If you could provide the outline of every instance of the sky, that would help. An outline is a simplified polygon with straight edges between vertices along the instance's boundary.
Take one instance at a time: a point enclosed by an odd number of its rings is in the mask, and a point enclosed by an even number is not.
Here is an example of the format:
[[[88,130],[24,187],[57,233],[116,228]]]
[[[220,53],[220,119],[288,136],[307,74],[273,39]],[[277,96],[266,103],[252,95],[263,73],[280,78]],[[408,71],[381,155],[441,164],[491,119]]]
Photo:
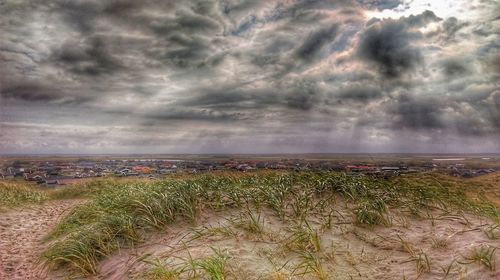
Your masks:
[[[0,153],[4,154],[217,153],[471,153],[500,152],[500,1],[496,0],[245,0],[170,1],[166,0],[0,0]]]

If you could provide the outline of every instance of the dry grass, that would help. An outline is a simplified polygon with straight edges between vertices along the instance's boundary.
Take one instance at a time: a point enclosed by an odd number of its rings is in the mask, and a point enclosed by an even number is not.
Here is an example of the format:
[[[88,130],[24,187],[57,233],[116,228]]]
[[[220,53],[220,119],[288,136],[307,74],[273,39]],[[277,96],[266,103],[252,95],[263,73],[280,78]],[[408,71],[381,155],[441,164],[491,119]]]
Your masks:
[[[1,182],[0,180],[0,211],[10,208],[32,203],[40,203],[50,199],[46,192],[43,191],[35,185],[24,182],[19,182],[11,181]]]
[[[446,213],[462,211],[490,218],[496,221],[500,219],[500,210],[488,200],[479,198],[469,198],[466,194],[466,185],[436,174],[421,174],[389,179],[354,176],[342,173],[266,173],[244,174],[227,173],[176,178],[160,181],[122,181],[112,180],[98,181],[45,194],[47,199],[86,196],[89,202],[77,208],[65,218],[50,235],[50,245],[44,255],[47,264],[54,268],[70,268],[86,275],[97,273],[99,262],[120,249],[136,245],[144,241],[146,233],[164,229],[173,223],[181,221],[195,226],[202,212],[209,211],[221,212],[235,210],[240,212],[225,225],[210,226],[192,231],[191,240],[203,239],[207,236],[221,236],[225,238],[241,238],[241,231],[251,234],[254,242],[274,243],[277,251],[286,250],[295,257],[285,269],[276,264],[276,270],[268,273],[274,277],[312,277],[318,279],[327,279],[332,272],[324,265],[336,259],[333,244],[324,244],[323,237],[326,231],[343,230],[343,225],[359,226],[368,230],[378,227],[392,227],[394,220],[406,220],[410,217],[428,218],[431,211]],[[231,276],[221,262],[229,263],[230,258],[218,251],[214,251],[215,258],[203,261],[185,260],[190,266],[189,275],[204,272],[213,279]],[[406,248],[420,275],[433,269],[432,258],[425,253],[407,244]],[[165,278],[185,273],[185,267],[170,266],[162,260],[151,260],[152,270],[151,278],[158,279],[159,275],[172,275]],[[262,215],[262,211],[273,212],[273,218],[289,226],[280,233],[275,233],[267,222],[267,217]],[[354,264],[359,257],[348,251]],[[364,238],[376,246],[374,238]],[[445,246],[436,239],[435,246],[441,247]],[[493,236],[493,228],[485,233]]]

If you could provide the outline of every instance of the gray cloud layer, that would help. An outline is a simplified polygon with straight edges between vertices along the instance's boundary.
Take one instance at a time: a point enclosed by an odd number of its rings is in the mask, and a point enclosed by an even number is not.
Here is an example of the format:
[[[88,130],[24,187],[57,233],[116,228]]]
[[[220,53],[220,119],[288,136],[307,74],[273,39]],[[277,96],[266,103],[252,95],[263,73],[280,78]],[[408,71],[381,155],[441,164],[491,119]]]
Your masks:
[[[403,152],[500,151],[500,19],[497,14],[500,6],[494,1],[477,1],[474,5],[478,15],[462,18],[458,16],[441,17],[437,11],[426,11],[389,18],[369,16],[388,11],[402,13],[411,10],[413,2],[400,0],[375,1],[367,0],[200,1],[118,0],[38,1],[0,0],[0,153],[81,153],[146,152],[156,153],[191,152]],[[467,5],[468,0],[455,5]]]

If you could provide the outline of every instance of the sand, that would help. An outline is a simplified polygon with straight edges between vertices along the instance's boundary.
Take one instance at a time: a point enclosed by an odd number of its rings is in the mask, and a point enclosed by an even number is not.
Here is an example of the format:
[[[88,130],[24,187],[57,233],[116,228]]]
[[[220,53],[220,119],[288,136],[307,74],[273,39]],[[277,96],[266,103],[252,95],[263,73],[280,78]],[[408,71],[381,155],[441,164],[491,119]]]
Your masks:
[[[318,230],[321,241],[321,250],[318,255],[327,279],[467,279],[473,280],[500,279],[500,270],[491,271],[479,263],[465,263],[473,250],[481,246],[500,247],[500,239],[489,238],[484,231],[495,223],[489,220],[468,215],[441,215],[437,211],[432,219],[427,218],[399,217],[395,215],[391,225],[367,228],[350,222],[353,218],[349,211],[340,207],[335,221],[331,228],[322,228],[319,220],[312,219],[311,226]],[[269,210],[262,210],[264,233],[256,234],[234,226],[229,221],[239,216],[237,210],[220,213],[214,212],[203,213],[195,225],[177,223],[152,236],[138,248],[122,250],[100,263],[98,279],[144,279],[145,274],[152,266],[143,261],[160,259],[169,267],[183,264],[189,258],[201,258],[213,255],[213,248],[218,248],[227,252],[231,257],[228,263],[231,279],[318,279],[312,272],[299,276],[296,271],[302,261],[300,255],[283,247],[289,238],[292,221],[282,222]],[[407,242],[416,255],[425,254],[429,260],[429,271],[418,273],[417,262],[403,246],[401,240]],[[225,227],[233,228],[235,235],[215,234],[197,234],[196,231]],[[494,258],[497,262],[500,253],[496,252]]]
[[[376,226],[372,228],[355,224],[351,206],[339,200],[333,212],[331,227],[324,224],[324,213],[310,213],[308,221],[312,229],[317,231],[322,248],[316,254],[327,279],[468,279],[475,280],[500,279],[500,266],[492,272],[480,263],[470,263],[467,259],[478,247],[500,247],[500,227],[495,228],[493,237],[487,235],[488,229],[495,227],[495,223],[489,219],[461,213],[435,211],[419,218],[408,214],[392,212],[388,214],[389,224]],[[285,246],[291,239],[296,220],[280,220],[271,210],[264,208],[259,210],[263,229],[262,233],[253,232],[241,226],[243,210],[205,211],[199,214],[196,223],[176,222],[161,230],[145,237],[145,242],[136,247],[122,249],[102,261],[98,268],[98,274],[86,279],[146,279],[146,273],[152,269],[151,261],[160,260],[168,267],[184,266],[189,258],[199,259],[211,256],[214,248],[222,250],[230,256],[227,268],[232,279],[319,279],[310,271],[300,268],[303,258],[298,251]],[[0,214],[0,279],[84,279],[81,275],[62,270],[48,272],[39,259],[46,245],[42,240],[68,211],[81,202],[77,200],[65,200],[13,210]],[[418,256],[428,258],[429,270],[418,273]],[[498,264],[500,253],[498,249],[492,257]],[[403,245],[403,241],[412,249],[413,255]]]
[[[62,216],[67,213],[70,209],[83,202],[80,200],[61,200],[57,201],[53,201],[40,205],[34,205],[17,208],[0,213],[0,279],[46,279],[46,270],[41,261],[40,257],[45,247],[43,239],[50,230],[60,221]]]

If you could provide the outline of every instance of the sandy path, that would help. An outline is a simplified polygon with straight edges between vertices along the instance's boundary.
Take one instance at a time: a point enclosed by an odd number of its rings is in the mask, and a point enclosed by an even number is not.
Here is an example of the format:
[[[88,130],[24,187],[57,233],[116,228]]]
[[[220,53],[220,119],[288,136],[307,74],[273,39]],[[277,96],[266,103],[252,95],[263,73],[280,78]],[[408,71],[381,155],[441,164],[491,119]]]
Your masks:
[[[40,255],[44,248],[42,241],[44,237],[60,220],[62,216],[77,205],[84,201],[78,200],[60,200],[46,203],[42,205],[35,205],[8,211],[0,214],[0,279],[45,279],[44,274],[43,267],[40,262]]]

